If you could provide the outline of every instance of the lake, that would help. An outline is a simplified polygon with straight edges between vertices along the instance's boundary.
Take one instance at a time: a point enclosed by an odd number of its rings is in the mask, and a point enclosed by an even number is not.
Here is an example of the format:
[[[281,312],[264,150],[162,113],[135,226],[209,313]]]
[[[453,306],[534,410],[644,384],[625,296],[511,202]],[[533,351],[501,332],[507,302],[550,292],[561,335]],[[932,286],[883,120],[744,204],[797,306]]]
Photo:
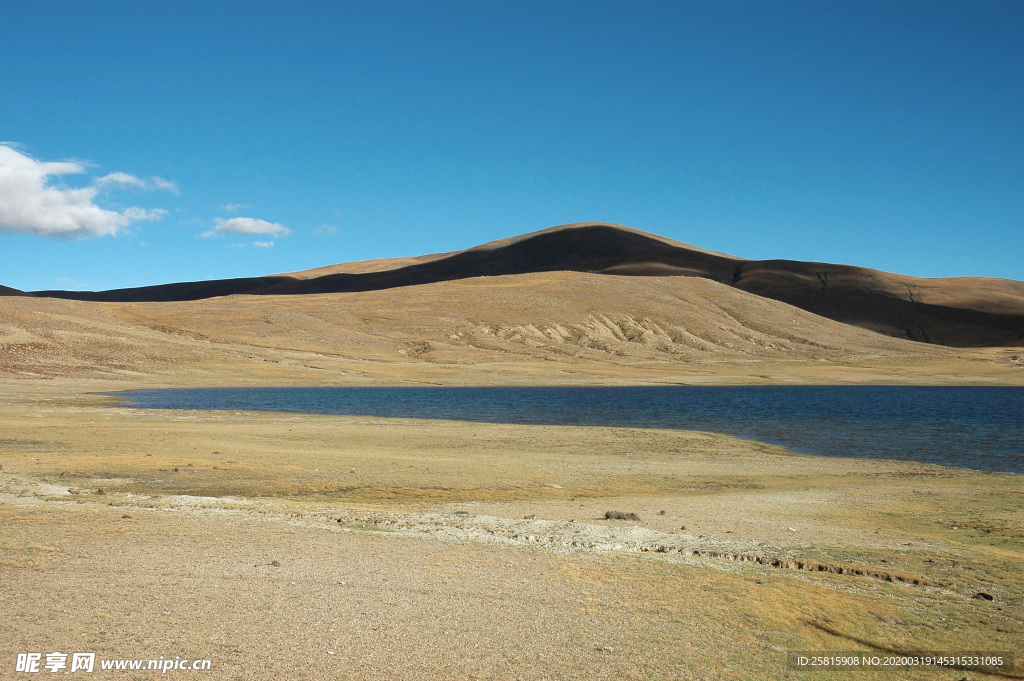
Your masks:
[[[816,455],[909,460],[982,470],[1024,473],[1024,387],[806,386],[745,386],[739,387],[639,386],[613,387],[441,388],[437,387],[339,388],[224,388],[145,390],[114,393],[132,407],[168,409],[245,410],[526,424],[635,427],[711,431],[783,446],[793,451]]]

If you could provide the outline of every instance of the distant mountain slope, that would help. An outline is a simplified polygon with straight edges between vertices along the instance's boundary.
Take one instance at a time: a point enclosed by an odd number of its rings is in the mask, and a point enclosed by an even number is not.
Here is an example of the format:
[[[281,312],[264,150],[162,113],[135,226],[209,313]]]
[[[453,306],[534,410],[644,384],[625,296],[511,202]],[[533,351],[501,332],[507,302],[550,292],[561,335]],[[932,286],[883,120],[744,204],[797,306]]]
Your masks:
[[[298,279],[311,279],[332,274],[361,274],[399,269],[404,267],[433,261],[447,257],[454,254],[454,252],[447,252],[422,256],[379,259],[342,263],[320,267],[313,269],[289,273],[285,273],[279,276],[286,276]]]
[[[97,292],[37,291],[38,296],[116,302],[179,301],[203,299],[234,294],[285,295],[370,291],[472,278],[559,271],[570,271],[629,276],[685,276],[709,279],[757,295],[781,301],[831,319],[900,338],[960,347],[1024,345],[1024,282],[978,278],[920,279],[851,266],[778,260],[752,262],[618,225],[580,222],[498,241],[457,252],[418,257],[344,264],[284,275],[184,283]]]
[[[1018,349],[959,350],[893,338],[835,321],[707,279],[694,277],[622,277],[564,271],[466,279],[375,291],[299,296],[232,296],[180,302],[102,303],[23,296],[0,296],[0,378],[112,378],[170,385],[183,380],[209,385],[293,384],[299,385],[392,382],[533,385],[610,381],[614,383],[745,382],[925,382],[1024,383]]]
[[[1009,280],[970,278],[920,279],[851,266],[787,261],[756,261],[744,263],[737,271],[733,285],[743,290],[787,303],[825,317],[900,338],[959,347],[974,347],[1024,344],[1024,283]]]

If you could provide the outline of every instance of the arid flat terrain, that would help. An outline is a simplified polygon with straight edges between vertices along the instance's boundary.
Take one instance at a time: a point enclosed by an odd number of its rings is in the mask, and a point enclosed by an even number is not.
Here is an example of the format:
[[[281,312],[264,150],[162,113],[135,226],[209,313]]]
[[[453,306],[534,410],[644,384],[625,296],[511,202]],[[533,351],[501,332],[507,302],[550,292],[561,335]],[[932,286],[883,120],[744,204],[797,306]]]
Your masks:
[[[209,657],[217,679],[862,679],[865,673],[805,674],[786,667],[786,650],[1011,651],[1024,655],[1024,490],[1019,477],[910,463],[801,456],[764,444],[704,433],[608,428],[554,427],[266,413],[165,411],[128,409],[101,392],[152,387],[291,385],[869,384],[1024,385],[1024,350],[1017,346],[955,347],[881,334],[704,276],[591,272],[568,269],[462,277],[371,290],[245,295],[162,301],[107,301],[0,295],[0,678],[23,678],[12,673],[16,652],[94,652],[106,658]],[[960,283],[913,292],[938,306],[1012,315],[1013,285],[972,293]],[[443,262],[446,254],[393,262],[356,263],[290,279],[389,272]],[[879,679],[1024,678],[1020,669],[994,675],[954,668],[871,673]],[[701,259],[730,257],[686,246]],[[605,519],[608,510],[635,515],[635,519]]]
[[[3,659],[23,650],[82,650],[113,658],[179,655],[213,660],[219,678],[794,679],[785,662],[785,650],[1017,650],[1024,631],[1024,586],[1017,570],[1024,553],[1024,491],[1015,475],[978,473],[916,464],[809,457],[719,435],[612,428],[547,427],[226,412],[161,412],[126,409],[90,392],[101,384],[4,381],[0,405],[4,429],[0,483]],[[963,678],[962,671],[878,674],[893,679]],[[637,514],[638,520],[605,520],[608,510]]]

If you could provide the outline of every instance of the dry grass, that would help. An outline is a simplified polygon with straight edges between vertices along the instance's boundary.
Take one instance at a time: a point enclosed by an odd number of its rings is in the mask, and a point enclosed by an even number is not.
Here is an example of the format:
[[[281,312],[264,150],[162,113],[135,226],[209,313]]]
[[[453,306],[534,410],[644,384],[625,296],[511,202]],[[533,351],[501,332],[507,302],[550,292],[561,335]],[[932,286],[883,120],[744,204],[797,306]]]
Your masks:
[[[973,383],[1024,384],[1024,370],[1014,349],[953,349],[898,340],[818,317],[805,311],[706,280],[678,277],[624,277],[558,272],[456,281],[375,292],[296,296],[238,296],[180,303],[95,303],[0,296],[0,374],[28,378],[85,378],[116,381],[122,385],[243,385],[264,384],[316,385],[402,383],[470,385],[634,383]]]
[[[18,383],[4,388],[0,483],[0,591],[4,597],[3,656],[23,648],[83,646],[117,656],[194,653],[214,658],[221,678],[320,677],[342,674],[355,678],[593,678],[792,679],[783,655],[787,649],[1018,650],[1024,631],[1024,582],[1018,572],[1024,553],[1024,492],[1018,476],[976,473],[916,464],[807,457],[722,436],[664,431],[503,425],[226,412],[148,412],[103,405],[104,399],[68,385]],[[549,547],[525,540],[525,533],[572,520],[581,528],[653,532],[669,545],[851,567],[922,578],[923,586],[682,555]],[[445,534],[462,522],[524,523],[521,541],[494,544]],[[630,509],[642,519],[628,523],[602,518],[608,508]],[[395,517],[435,529],[410,533],[391,523]],[[927,679],[934,673],[901,672],[877,678]],[[995,595],[992,602],[970,599],[979,590]],[[81,493],[54,496],[62,486]]]

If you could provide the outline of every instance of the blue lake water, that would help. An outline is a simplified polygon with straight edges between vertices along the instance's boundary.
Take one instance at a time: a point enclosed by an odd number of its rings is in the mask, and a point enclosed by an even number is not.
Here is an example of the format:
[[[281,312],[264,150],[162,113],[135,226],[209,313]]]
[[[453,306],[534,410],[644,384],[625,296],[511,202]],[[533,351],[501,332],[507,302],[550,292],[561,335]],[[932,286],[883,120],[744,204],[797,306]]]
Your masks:
[[[796,452],[819,455],[909,460],[982,470],[1024,473],[1024,387],[806,386],[757,386],[729,387],[658,386],[654,387],[403,388],[232,388],[145,390],[115,393],[133,407],[170,409],[243,410],[455,420],[498,423],[666,428],[717,432],[784,446]]]

